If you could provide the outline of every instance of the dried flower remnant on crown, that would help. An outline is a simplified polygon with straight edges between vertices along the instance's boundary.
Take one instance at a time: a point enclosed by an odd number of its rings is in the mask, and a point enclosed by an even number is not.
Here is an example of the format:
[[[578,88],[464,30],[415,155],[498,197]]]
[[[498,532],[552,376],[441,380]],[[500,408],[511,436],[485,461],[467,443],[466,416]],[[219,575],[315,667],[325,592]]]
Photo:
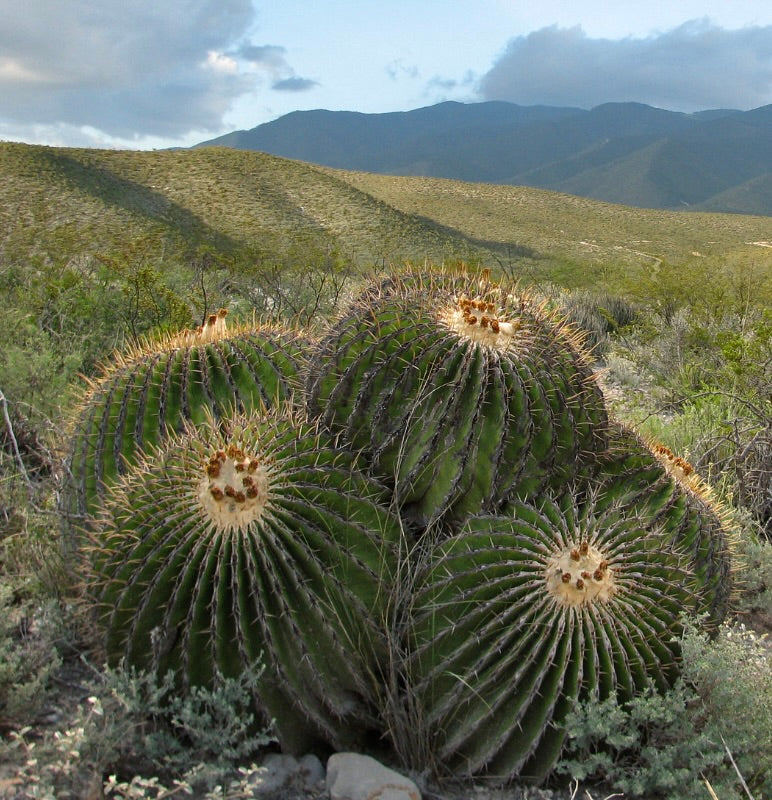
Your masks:
[[[517,321],[511,322],[503,320],[499,316],[496,305],[479,297],[472,299],[462,294],[440,315],[440,319],[449,328],[459,334],[477,343],[500,349],[505,348],[513,336],[521,327],[521,323]]]
[[[185,330],[171,340],[176,345],[180,345],[187,346],[195,344],[212,342],[224,338],[228,333],[226,319],[228,312],[227,308],[220,308],[217,313],[208,315],[203,325],[196,327],[198,328]]]
[[[686,477],[690,476],[694,471],[693,466],[685,459],[676,455],[668,448],[660,444],[654,444],[652,447],[653,451],[663,464],[664,464],[672,471],[679,475]]]
[[[565,548],[556,553],[549,559],[544,573],[549,594],[562,606],[580,607],[595,601],[608,601],[616,591],[613,572],[609,566],[609,562],[600,550],[586,540],[582,540],[575,546]]]
[[[269,482],[269,471],[259,458],[248,454],[242,448],[231,444],[227,449],[215,451],[203,465],[203,476],[199,482],[197,494],[205,514],[215,528],[223,530],[243,530],[252,522],[260,518],[268,498]]]

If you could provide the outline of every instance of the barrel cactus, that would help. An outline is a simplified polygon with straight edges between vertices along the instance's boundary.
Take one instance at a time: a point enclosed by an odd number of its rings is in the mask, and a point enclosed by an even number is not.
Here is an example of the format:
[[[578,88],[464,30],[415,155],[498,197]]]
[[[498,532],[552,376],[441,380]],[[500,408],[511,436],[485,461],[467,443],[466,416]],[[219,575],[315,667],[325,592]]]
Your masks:
[[[641,515],[648,515],[660,526],[663,536],[669,536],[688,557],[697,577],[702,600],[699,611],[709,614],[708,622],[715,626],[723,620],[728,610],[733,586],[731,556],[734,534],[728,511],[714,496],[709,486],[703,481],[689,462],[661,444],[646,439],[627,426],[615,422],[609,429],[609,448],[597,458],[590,469],[590,477],[584,487],[577,483],[576,492],[591,491],[597,495],[599,507],[619,502],[622,498]]]
[[[384,619],[401,535],[399,523],[382,505],[383,487],[354,470],[351,455],[334,447],[314,426],[285,411],[265,415],[208,421],[169,438],[163,447],[147,452],[108,492],[102,526],[88,553],[88,575],[109,662],[121,662],[163,675],[172,670],[182,688],[211,685],[217,672],[230,678],[250,669],[262,653],[266,668],[258,686],[266,717],[275,718],[282,746],[295,752],[320,741],[335,747],[352,746],[361,732],[376,725],[372,683],[385,657]]]
[[[354,450],[360,451],[372,473],[393,485],[397,504],[422,528],[441,518],[455,522],[483,509],[495,509],[510,496],[531,497],[551,482],[562,483],[574,473],[578,458],[604,447],[605,407],[586,358],[571,331],[532,298],[507,286],[461,274],[422,275],[411,273],[369,286],[329,330],[312,362],[307,392],[310,411]]]
[[[624,491],[614,500],[600,502],[593,492],[577,503],[576,493],[566,492],[559,502],[545,497],[537,503],[514,502],[503,514],[471,517],[458,534],[436,544],[416,589],[408,627],[408,683],[435,756],[444,769],[463,776],[483,774],[503,782],[517,776],[539,780],[548,775],[560,753],[565,735],[561,722],[577,700],[615,696],[623,701],[652,684],[664,690],[676,676],[682,613],[700,609],[700,576],[693,571],[690,556],[670,537],[663,537],[661,524],[642,504],[630,503]],[[616,483],[608,482],[606,490],[614,495]]]
[[[148,341],[125,354],[116,354],[113,363],[106,366],[102,376],[89,385],[76,417],[69,461],[69,484],[65,495],[68,514],[85,521],[97,513],[106,489],[134,462],[141,451],[160,443],[171,433],[181,431],[185,421],[200,422],[210,413],[221,416],[271,405],[287,400],[295,388],[302,342],[297,334],[272,326],[239,327],[229,332],[223,309],[208,318],[207,323],[196,331],[186,331],[174,336]]]

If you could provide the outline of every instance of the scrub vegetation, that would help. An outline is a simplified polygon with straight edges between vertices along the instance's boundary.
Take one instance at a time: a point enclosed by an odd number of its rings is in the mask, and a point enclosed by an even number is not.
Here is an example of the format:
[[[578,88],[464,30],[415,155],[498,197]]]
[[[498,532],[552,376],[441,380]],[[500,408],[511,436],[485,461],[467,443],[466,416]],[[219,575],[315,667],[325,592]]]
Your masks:
[[[643,798],[772,796],[772,673],[766,634],[772,632],[772,316],[772,249],[768,218],[631,209],[533,189],[342,172],[254,153],[216,149],[145,153],[69,150],[0,143],[0,284],[6,313],[0,371],[0,796],[15,797],[243,797],[261,754],[290,739],[311,750],[328,730],[327,746],[348,747],[357,725],[368,731],[358,746],[372,746],[373,721],[387,713],[393,757],[434,781],[452,774],[483,780],[471,760],[514,781],[526,763],[562,798],[576,788]],[[517,558],[551,526],[568,532],[588,523],[599,540],[616,543],[627,535],[597,497],[575,506],[556,487],[585,479],[588,467],[568,467],[568,454],[590,451],[598,429],[630,448],[656,441],[681,471],[695,471],[732,544],[733,591],[726,597],[720,563],[705,544],[715,533],[685,521],[702,499],[678,501],[651,531],[646,520],[664,495],[645,482],[657,465],[644,460],[618,468],[638,477],[634,494],[607,477],[604,492],[624,497],[643,534],[635,553],[643,560],[662,531],[700,567],[657,557],[640,591],[696,568],[704,589],[684,588],[676,602],[697,616],[638,623],[663,635],[591,677],[592,656],[579,667],[567,655],[588,633],[573,627],[529,663],[537,665],[559,655],[567,666],[553,674],[559,733],[514,744],[502,737],[485,751],[472,723],[465,731],[459,707],[481,716],[498,703],[496,679],[509,665],[488,660],[489,679],[468,696],[443,683],[443,671],[478,673],[464,632],[490,629],[491,617],[437,627],[431,613],[439,598],[460,615],[469,597],[495,602],[484,587],[447,579],[444,565],[476,559],[481,571],[497,569],[492,529]],[[165,590],[172,610],[179,591],[123,569],[114,526],[130,528],[138,546],[163,523],[133,512],[162,496],[171,505],[179,487],[159,480],[152,458],[181,480],[198,450],[207,456],[206,488],[216,503],[232,473],[262,476],[260,463],[286,463],[298,482],[282,484],[283,520],[259,522],[275,545],[270,568],[276,586],[294,582],[305,590],[266,614],[301,619],[318,612],[325,646],[302,630],[296,640],[271,623],[244,646],[239,667],[221,653],[209,665],[190,661],[187,636],[147,663],[131,658],[153,627],[150,610]],[[510,390],[516,382],[534,387],[539,365],[511,366],[498,384],[475,362],[475,389],[492,404],[506,393],[509,417],[523,406],[554,439],[498,430],[502,420],[470,423],[465,437],[511,436],[497,472],[486,473],[453,442],[443,483],[428,479],[425,431],[415,430],[396,449],[386,427],[389,391],[369,410],[362,399],[350,409],[336,384],[344,372],[358,398],[370,366],[390,360],[359,349],[363,285],[377,286],[390,320],[408,316],[407,302],[439,292],[462,297],[447,327],[475,328],[472,351],[512,321],[508,305],[468,290],[487,282],[515,287],[533,329],[556,320],[590,351],[575,359],[549,340],[550,387],[520,398]],[[284,342],[283,381],[296,382],[304,351],[325,354],[305,389],[321,420],[312,425],[287,406],[290,390],[269,390],[276,405],[266,432],[241,417],[239,448],[212,422],[235,395],[234,410],[246,413],[268,379],[250,366],[234,382],[220,378],[265,350],[267,340]],[[187,361],[158,356],[184,328],[189,349],[213,366],[199,393],[208,400],[142,455],[142,437],[115,437],[115,427],[148,406],[166,414],[174,404],[172,388],[118,402],[120,393],[185,373]],[[577,594],[572,558],[597,580],[599,602],[613,602],[614,575],[603,552],[566,534],[565,550],[548,562],[557,607],[569,606],[563,574]],[[376,621],[353,613],[362,605],[392,620],[415,691],[405,698],[383,674],[381,698],[367,682],[396,641],[370,636]],[[443,354],[439,377],[428,364],[420,386],[462,386],[464,362],[422,322],[426,346]],[[422,276],[431,264],[444,276],[474,275],[461,292],[457,277],[438,279],[429,293],[407,281],[395,290],[387,277],[406,266]],[[338,493],[347,499],[352,530],[345,560],[335,555],[325,534],[341,507]],[[314,668],[277,687],[267,671],[274,647]],[[112,613],[110,665],[94,614],[90,573]],[[466,414],[450,391],[433,418],[445,440]],[[184,692],[159,667],[177,659],[209,676]],[[232,343],[193,340],[227,306]],[[281,550],[286,519],[299,518],[314,548]],[[92,573],[72,569],[73,550],[84,550],[73,530],[106,535],[88,548]],[[391,585],[411,586],[413,613],[378,592],[386,574]],[[442,530],[424,543],[412,575],[403,575],[405,541],[415,551],[419,530]],[[113,527],[99,527],[103,474],[112,481]],[[585,376],[572,385],[574,370],[596,374],[604,397],[583,399]],[[332,435],[360,454],[376,443],[363,465],[333,452]],[[313,470],[329,475],[311,513],[307,483]],[[520,726],[520,712],[500,705],[492,726]],[[190,551],[214,576],[221,575],[209,545]],[[428,739],[410,741],[418,708],[426,715]],[[86,418],[99,433],[72,457]],[[524,521],[503,535],[495,516],[502,512]],[[375,643],[348,659],[346,636]],[[234,565],[255,557],[245,545],[227,556]],[[262,456],[242,446],[268,440],[274,449]],[[198,601],[216,606],[217,577]],[[207,638],[206,620],[191,617],[193,635]],[[336,615],[328,620],[317,608],[319,590]],[[320,720],[313,737],[301,728],[304,716]],[[234,528],[219,512],[208,531]],[[436,497],[415,489],[422,481],[439,487]],[[568,700],[583,684],[593,687],[572,706]],[[677,677],[669,672],[670,655],[683,663]],[[187,524],[177,519],[168,536],[179,537]],[[641,674],[626,684],[621,663]],[[385,508],[396,485],[399,511]],[[585,427],[562,428],[567,413]],[[330,715],[346,701],[350,717]],[[358,689],[347,701],[340,681]],[[124,457],[137,463],[122,476]],[[283,705],[299,713],[279,719]]]

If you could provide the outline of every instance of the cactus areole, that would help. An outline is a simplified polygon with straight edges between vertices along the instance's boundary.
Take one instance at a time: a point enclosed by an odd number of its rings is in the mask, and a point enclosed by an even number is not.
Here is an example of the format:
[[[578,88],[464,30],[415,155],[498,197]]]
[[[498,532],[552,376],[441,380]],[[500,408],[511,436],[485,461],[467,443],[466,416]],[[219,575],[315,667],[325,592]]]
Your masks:
[[[268,499],[270,469],[256,457],[249,455],[236,445],[231,445],[225,450],[216,450],[204,464],[202,477],[198,484],[196,493],[205,513],[215,528],[224,531],[246,530],[252,522],[261,518]]]
[[[562,606],[579,607],[594,601],[608,601],[615,592],[614,572],[603,552],[593,545],[584,540],[579,545],[562,549],[551,557],[545,570],[545,574],[548,592]]]

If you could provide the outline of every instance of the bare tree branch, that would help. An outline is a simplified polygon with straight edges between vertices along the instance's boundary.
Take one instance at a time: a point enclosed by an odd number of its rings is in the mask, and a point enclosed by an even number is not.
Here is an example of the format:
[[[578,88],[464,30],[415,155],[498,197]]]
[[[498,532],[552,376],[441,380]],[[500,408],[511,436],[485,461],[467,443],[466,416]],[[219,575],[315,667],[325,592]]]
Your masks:
[[[30,491],[32,491],[33,487],[23,462],[8,410],[7,400],[2,390],[0,388],[0,401],[7,434],[11,443],[12,449],[18,464],[19,469]]]

